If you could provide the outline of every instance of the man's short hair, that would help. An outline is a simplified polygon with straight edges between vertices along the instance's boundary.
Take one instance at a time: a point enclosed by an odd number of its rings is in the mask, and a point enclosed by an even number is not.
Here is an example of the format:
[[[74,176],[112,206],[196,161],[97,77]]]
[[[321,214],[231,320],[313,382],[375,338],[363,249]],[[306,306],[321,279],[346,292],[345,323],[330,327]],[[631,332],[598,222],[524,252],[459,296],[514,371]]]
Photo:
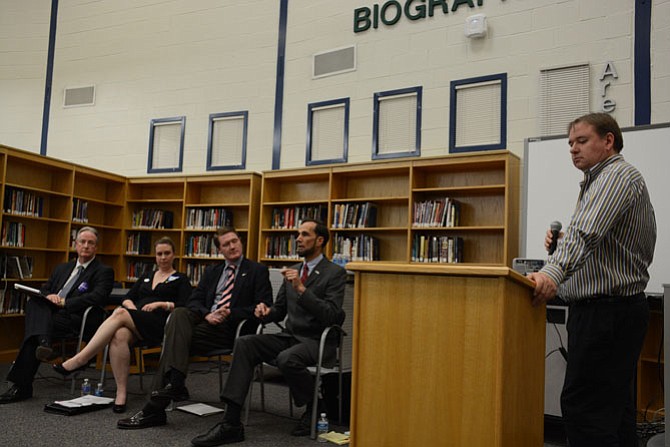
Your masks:
[[[582,116],[572,121],[568,126],[568,134],[576,124],[583,122],[592,125],[600,137],[604,138],[608,133],[612,133],[614,137],[614,142],[613,146],[615,151],[618,153],[623,149],[623,138],[621,130],[616,120],[610,115],[606,113],[591,113]]]
[[[323,247],[325,247],[329,240],[329,232],[328,228],[322,221],[314,219],[306,219],[302,221],[302,224],[306,223],[311,222],[315,223],[315,233],[317,237],[320,236],[323,238]]]
[[[241,240],[240,234],[237,231],[234,227],[230,226],[225,226],[217,228],[216,232],[216,236],[214,240],[215,247],[218,249],[220,248],[220,243],[219,238],[224,235],[231,232],[234,233]]]
[[[77,231],[75,240],[78,241],[81,234],[81,233],[86,232],[88,232],[93,233],[96,239],[96,245],[99,238],[99,236],[98,231],[94,228],[90,226],[85,226],[83,227],[82,227]]]

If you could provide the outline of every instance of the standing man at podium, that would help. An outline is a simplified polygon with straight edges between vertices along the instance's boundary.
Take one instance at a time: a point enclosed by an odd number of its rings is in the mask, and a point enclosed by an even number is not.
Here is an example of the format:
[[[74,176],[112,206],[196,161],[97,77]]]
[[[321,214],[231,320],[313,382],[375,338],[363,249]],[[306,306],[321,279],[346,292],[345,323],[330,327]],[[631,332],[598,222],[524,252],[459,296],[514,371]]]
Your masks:
[[[568,360],[561,398],[561,408],[570,447],[616,446],[621,447],[637,447],[636,412],[634,393],[636,366],[649,321],[649,309],[644,291],[649,279],[648,268],[652,261],[656,239],[656,223],[646,184],[642,175],[620,155],[623,145],[623,137],[617,122],[607,113],[594,113],[577,118],[568,127],[570,152],[574,166],[585,173],[574,214],[564,234],[554,235],[548,230],[545,245],[548,249],[554,241],[555,250],[548,258],[545,267],[528,277],[536,283],[533,304],[538,305],[558,295],[571,305],[568,320]]]

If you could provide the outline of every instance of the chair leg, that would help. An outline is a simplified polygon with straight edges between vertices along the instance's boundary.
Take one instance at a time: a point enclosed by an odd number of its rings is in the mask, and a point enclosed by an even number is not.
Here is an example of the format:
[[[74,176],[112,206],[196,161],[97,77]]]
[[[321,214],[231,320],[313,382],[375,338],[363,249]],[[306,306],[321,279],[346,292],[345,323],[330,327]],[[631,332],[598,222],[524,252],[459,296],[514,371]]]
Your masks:
[[[104,388],[105,384],[106,367],[109,351],[109,345],[106,345],[104,350],[103,351],[103,357],[101,370],[100,383],[102,383]]]
[[[220,396],[223,390],[223,377],[222,379],[223,374],[222,367],[223,357],[222,355],[218,355],[218,366],[219,386],[219,394]]]
[[[143,357],[143,352],[142,347],[138,347],[138,366],[139,374],[140,390],[144,392],[143,383],[144,369],[145,367]]]
[[[262,364],[260,364],[258,368],[259,374],[260,385],[261,401],[261,408],[262,412],[265,412],[265,403],[264,382],[264,373]]]
[[[313,400],[312,413],[310,417],[311,424],[310,433],[310,438],[314,440],[316,437],[316,427],[318,412],[318,402],[320,383],[320,368],[317,367],[317,371],[315,377],[315,383]]]

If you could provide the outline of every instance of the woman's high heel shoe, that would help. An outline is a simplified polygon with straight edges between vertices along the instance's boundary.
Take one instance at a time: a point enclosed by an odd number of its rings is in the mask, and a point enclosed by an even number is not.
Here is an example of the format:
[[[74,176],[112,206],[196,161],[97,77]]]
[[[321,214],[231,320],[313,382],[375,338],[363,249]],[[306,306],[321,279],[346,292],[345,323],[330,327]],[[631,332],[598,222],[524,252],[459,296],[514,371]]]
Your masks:
[[[117,404],[115,402],[111,410],[115,413],[125,413],[126,411],[126,404]]]
[[[66,369],[62,366],[62,362],[61,364],[53,364],[52,367],[54,371],[62,375],[63,375],[64,379],[68,379],[70,378],[75,374],[82,371],[87,368],[88,365],[84,365],[76,369],[71,371]]]

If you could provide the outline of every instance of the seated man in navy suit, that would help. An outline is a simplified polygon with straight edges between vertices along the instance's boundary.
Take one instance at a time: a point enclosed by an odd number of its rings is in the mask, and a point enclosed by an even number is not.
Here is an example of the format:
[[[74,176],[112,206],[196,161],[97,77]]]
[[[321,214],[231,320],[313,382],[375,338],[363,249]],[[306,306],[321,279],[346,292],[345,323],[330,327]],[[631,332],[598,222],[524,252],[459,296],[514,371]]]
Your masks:
[[[190,356],[221,348],[232,349],[238,324],[243,320],[249,320],[242,329],[247,333],[254,333],[259,320],[253,317],[257,305],[272,305],[272,290],[267,267],[245,258],[243,254],[243,245],[236,230],[230,226],[218,229],[215,243],[226,262],[207,267],[197,287],[192,293],[185,307],[175,309],[165,328],[165,340],[158,370],[154,378],[150,400],[141,411],[130,417],[118,421],[117,427],[123,429],[139,429],[167,424],[165,409],[171,401],[187,400],[189,396],[185,383]]]
[[[6,379],[12,384],[0,397],[0,404],[12,403],[30,398],[33,393],[32,383],[41,361],[52,361],[51,339],[71,336],[79,332],[84,313],[90,305],[104,306],[113,287],[114,271],[95,258],[99,233],[94,228],[86,226],[78,230],[75,243],[77,259],[57,266],[47,282],[39,289],[45,298],[34,297],[27,300],[25,314],[25,336],[15,360]],[[85,338],[91,336],[104,319],[104,312],[90,312],[86,323]]]
[[[285,328],[281,333],[250,335],[239,338],[235,346],[231,368],[221,398],[226,404],[225,414],[222,422],[216,425],[207,433],[193,439],[192,444],[196,446],[213,446],[244,441],[244,429],[241,423],[241,411],[257,364],[274,360],[288,383],[296,406],[306,406],[306,410],[298,424],[292,432],[293,436],[305,436],[310,434],[310,423],[313,401],[314,380],[306,367],[317,364],[320,338],[325,327],[344,322],[344,312],[342,308],[346,279],[346,271],[324,257],[323,252],[329,238],[328,228],[318,221],[306,220],[301,224],[296,241],[298,253],[304,258],[304,262],[295,265],[283,271],[284,281],[278,293],[275,304],[271,307],[262,302],[255,308],[255,315],[267,322],[280,322],[287,316]],[[335,344],[329,344],[326,356],[334,358]]]

